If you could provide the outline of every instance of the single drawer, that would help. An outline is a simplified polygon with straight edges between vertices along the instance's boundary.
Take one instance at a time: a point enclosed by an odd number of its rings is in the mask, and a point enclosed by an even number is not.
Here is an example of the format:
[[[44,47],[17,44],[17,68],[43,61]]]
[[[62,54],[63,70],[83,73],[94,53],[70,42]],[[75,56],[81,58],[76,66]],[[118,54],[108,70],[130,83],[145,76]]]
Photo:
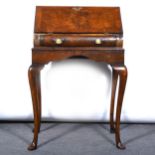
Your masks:
[[[37,47],[121,47],[123,46],[123,42],[122,38],[116,35],[106,34],[35,34],[34,39],[34,46]]]

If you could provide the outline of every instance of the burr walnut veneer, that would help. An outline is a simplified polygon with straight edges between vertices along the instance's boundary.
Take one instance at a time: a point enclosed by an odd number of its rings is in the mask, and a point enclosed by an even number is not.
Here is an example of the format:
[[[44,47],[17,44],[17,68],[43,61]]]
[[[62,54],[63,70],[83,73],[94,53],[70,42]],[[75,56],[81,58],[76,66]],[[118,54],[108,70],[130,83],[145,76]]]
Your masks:
[[[123,149],[126,147],[121,143],[120,134],[120,119],[123,97],[126,83],[127,75],[127,70],[124,64],[124,56],[123,41],[122,39],[123,35],[121,19],[120,14],[120,9],[117,7],[43,7],[40,6],[36,8],[36,14],[34,36],[34,47],[32,50],[32,64],[29,69],[28,72],[29,79],[32,97],[34,114],[34,137],[32,142],[28,149],[33,150],[37,148],[38,134],[40,130],[41,112],[41,95],[40,76],[40,72],[44,65],[51,61],[61,60],[74,57],[80,57],[87,58],[91,59],[95,61],[104,62],[111,65],[112,69],[112,77],[113,75],[112,86],[111,102],[110,113],[110,131],[115,133],[116,146],[121,149]],[[116,88],[118,77],[120,77],[120,80],[118,88],[116,111],[116,121],[114,121],[114,108]]]

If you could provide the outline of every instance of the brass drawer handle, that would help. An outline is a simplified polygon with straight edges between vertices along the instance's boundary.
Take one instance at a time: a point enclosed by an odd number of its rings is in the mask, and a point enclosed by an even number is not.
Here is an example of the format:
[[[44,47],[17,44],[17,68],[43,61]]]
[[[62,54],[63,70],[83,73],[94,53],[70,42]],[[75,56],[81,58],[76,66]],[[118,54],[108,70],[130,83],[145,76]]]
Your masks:
[[[96,39],[95,42],[98,46],[99,45],[102,43],[101,39]]]
[[[57,44],[58,45],[62,44],[62,39],[58,38],[55,40],[56,45]]]

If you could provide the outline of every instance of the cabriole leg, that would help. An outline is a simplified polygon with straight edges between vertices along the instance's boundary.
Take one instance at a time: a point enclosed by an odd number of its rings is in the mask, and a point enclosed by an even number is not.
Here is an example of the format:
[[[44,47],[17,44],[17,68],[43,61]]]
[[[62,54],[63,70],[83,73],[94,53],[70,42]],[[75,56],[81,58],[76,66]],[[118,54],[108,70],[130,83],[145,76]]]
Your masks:
[[[118,74],[116,70],[114,68],[113,70],[112,73],[113,71],[112,76],[112,89],[111,98],[110,113],[110,132],[113,133],[115,132],[114,119],[114,110],[115,104],[114,106],[115,100],[116,87],[118,79]]]
[[[30,67],[28,71],[28,74],[30,86],[32,98],[33,105],[34,117],[34,135],[32,143],[29,145],[28,150],[33,150],[37,148],[38,137],[38,133],[40,129],[41,112],[41,95],[40,78],[40,72],[43,66],[41,65],[34,65],[30,66]]]
[[[124,66],[115,66],[112,68],[116,71],[114,72],[117,72],[120,78],[119,86],[118,87],[118,96],[117,101],[116,116],[116,132],[115,130],[116,134],[115,132],[116,146],[120,149],[125,149],[125,146],[122,144],[120,136],[120,120],[122,105],[124,93],[126,84],[127,76],[127,68]]]

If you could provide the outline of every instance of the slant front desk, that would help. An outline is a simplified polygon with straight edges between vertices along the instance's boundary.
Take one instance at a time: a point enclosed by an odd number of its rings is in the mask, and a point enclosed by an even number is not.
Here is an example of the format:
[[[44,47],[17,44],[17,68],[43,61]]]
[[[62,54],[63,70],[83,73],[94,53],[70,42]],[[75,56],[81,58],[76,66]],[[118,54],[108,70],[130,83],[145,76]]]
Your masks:
[[[41,112],[41,93],[40,76],[40,72],[44,65],[51,61],[55,61],[75,57],[81,57],[91,59],[100,62],[104,62],[111,65],[112,69],[112,74],[113,78],[112,83],[111,104],[110,111],[110,131],[115,134],[116,145],[119,149],[123,149],[126,147],[121,143],[120,134],[120,118],[123,98],[127,77],[127,69],[124,64],[124,56],[123,41],[122,39],[123,35],[121,19],[120,14],[120,9],[117,7],[46,7],[38,6],[36,9],[36,13],[34,35],[34,47],[32,50],[32,63],[28,71],[29,80],[31,91],[33,104],[34,114],[34,137],[32,142],[28,148],[29,150],[33,150],[37,148],[38,134],[40,130]],[[116,111],[116,120],[114,121],[114,108],[116,88],[118,77],[120,77],[120,80],[118,88]]]

